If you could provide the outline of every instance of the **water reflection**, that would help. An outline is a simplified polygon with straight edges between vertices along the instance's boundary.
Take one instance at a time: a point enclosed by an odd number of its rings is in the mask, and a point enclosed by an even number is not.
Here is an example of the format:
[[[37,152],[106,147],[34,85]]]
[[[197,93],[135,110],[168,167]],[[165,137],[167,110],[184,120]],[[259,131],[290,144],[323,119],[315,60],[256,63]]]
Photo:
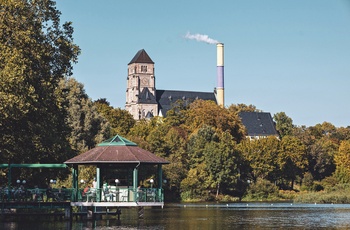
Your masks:
[[[314,204],[269,203],[240,203],[238,204],[168,204],[163,209],[157,208],[146,208],[145,212],[144,219],[138,219],[136,209],[123,209],[120,222],[113,216],[96,221],[75,221],[71,222],[59,221],[53,221],[1,222],[0,229],[106,229],[177,229],[265,229],[277,229],[281,228],[290,229],[350,229],[350,205]]]

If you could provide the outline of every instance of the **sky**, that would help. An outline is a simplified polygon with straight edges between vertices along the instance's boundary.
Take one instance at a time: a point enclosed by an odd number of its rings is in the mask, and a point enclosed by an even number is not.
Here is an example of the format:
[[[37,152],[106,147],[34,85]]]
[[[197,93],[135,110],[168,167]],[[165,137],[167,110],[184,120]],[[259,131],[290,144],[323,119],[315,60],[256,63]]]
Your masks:
[[[105,97],[114,108],[125,108],[126,94],[127,65],[139,50],[144,49],[155,63],[156,89],[212,92],[216,86],[216,45],[194,39],[196,36],[224,43],[225,93],[225,105],[238,104],[254,105],[257,109],[274,114],[283,112],[293,120],[293,124],[299,126],[313,126],[327,121],[338,127],[350,127],[350,0],[215,0],[146,0],[57,0],[57,9],[62,12],[61,21],[72,21],[74,29],[74,41],[82,50],[78,63],[74,64],[73,77],[83,84],[86,92],[93,101]]]

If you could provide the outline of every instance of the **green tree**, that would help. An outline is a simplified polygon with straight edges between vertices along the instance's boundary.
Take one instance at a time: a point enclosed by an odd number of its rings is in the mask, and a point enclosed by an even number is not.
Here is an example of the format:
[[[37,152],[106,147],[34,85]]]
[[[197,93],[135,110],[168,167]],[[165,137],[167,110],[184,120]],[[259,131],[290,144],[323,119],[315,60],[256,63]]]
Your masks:
[[[0,141],[1,157],[5,162],[20,163],[47,163],[62,162],[70,157],[72,153],[66,138],[70,131],[68,126],[64,123],[66,115],[63,105],[62,93],[57,90],[59,80],[65,75],[71,75],[72,63],[76,62],[79,49],[73,42],[73,29],[70,23],[60,24],[60,13],[55,7],[55,3],[49,0],[27,1],[6,1],[1,2],[0,19],[0,132]]]
[[[164,138],[165,144],[166,154],[165,158],[171,163],[163,166],[163,171],[168,182],[166,185],[173,194],[174,198],[178,198],[180,194],[180,189],[181,181],[186,178],[187,172],[186,166],[187,160],[186,146],[187,142],[186,141],[186,137],[184,132],[181,128],[174,126],[176,127],[171,127],[167,133]]]
[[[86,151],[96,146],[97,144],[110,137],[110,126],[106,119],[103,118],[97,111],[97,109],[94,105],[91,100],[85,92],[83,85],[75,80],[74,78],[66,78],[62,79],[59,86],[62,92],[65,92],[65,102],[68,115],[66,120],[66,124],[68,124],[71,129],[71,132],[68,138],[71,146],[77,153],[81,153]]]
[[[98,112],[103,115],[104,118],[107,119],[111,127],[111,136],[117,135],[118,134],[122,136],[126,136],[130,131],[130,130],[136,123],[136,122],[131,114],[127,111],[123,109],[119,108],[113,108],[108,101],[104,98],[97,100],[93,103],[97,108]]]
[[[279,152],[277,160],[278,165],[284,179],[291,181],[291,187],[293,190],[295,179],[299,176],[303,176],[304,170],[307,166],[307,159],[306,154],[305,147],[301,141],[296,138],[292,136],[284,136],[280,144]]]
[[[251,178],[255,181],[259,178],[264,179],[276,180],[278,176],[278,166],[276,160],[278,156],[279,145],[279,141],[276,137],[273,136],[269,137],[255,140],[251,140],[247,139],[241,142],[239,145],[244,159],[247,163],[249,165]]]
[[[220,190],[229,187],[233,187],[237,182],[239,176],[238,169],[238,165],[241,159],[239,152],[238,152],[232,137],[228,132],[226,132],[221,134],[219,138],[219,142],[209,142],[206,146],[203,152],[206,169],[210,176],[213,182],[212,187],[216,188],[216,197],[218,197]]]
[[[316,141],[312,145],[308,146],[307,156],[308,158],[308,170],[309,172],[315,180],[321,180],[326,177],[331,176],[335,169],[334,156],[337,151],[338,147],[334,142],[327,138],[322,138]]]
[[[273,117],[276,123],[276,129],[282,138],[287,135],[292,135],[293,129],[293,120],[289,117],[283,112],[278,112],[280,113],[276,113]]]
[[[206,167],[204,163],[202,163],[193,168],[192,168],[188,171],[187,176],[186,178],[181,181],[181,183],[180,187],[182,192],[181,191],[181,196],[183,200],[205,200],[209,199],[209,193],[207,188],[213,183],[212,182],[210,176],[206,170],[205,171]]]
[[[204,150],[207,144],[214,141],[218,141],[218,137],[213,127],[207,125],[203,125],[198,131],[198,133],[195,133],[191,135],[187,145],[187,150],[189,162],[188,167],[195,167],[200,164],[204,162]]]

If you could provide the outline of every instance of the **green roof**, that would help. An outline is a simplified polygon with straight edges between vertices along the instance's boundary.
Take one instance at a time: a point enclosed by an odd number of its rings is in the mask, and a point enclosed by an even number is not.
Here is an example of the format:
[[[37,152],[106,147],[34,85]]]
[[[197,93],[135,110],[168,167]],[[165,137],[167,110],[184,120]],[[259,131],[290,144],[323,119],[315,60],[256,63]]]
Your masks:
[[[137,146],[137,144],[125,138],[118,135],[117,135],[113,137],[108,139],[97,145],[98,146]]]

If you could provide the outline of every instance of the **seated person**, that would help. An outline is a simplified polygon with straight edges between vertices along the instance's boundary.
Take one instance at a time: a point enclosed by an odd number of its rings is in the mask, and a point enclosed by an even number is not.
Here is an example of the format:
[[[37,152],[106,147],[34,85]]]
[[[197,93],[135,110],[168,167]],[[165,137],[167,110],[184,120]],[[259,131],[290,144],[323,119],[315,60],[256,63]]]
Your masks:
[[[113,201],[113,198],[114,194],[110,192],[108,186],[104,186],[103,189],[104,199],[106,202],[108,197],[110,199],[107,201]]]
[[[32,193],[33,195],[33,199],[34,201],[38,201],[42,200],[42,193],[41,193],[39,188],[37,187],[39,186],[35,186],[35,188]]]
[[[86,186],[88,187],[85,187],[82,193],[82,196],[86,196],[86,195],[90,190],[90,186]]]
[[[55,197],[53,192],[52,189],[51,185],[50,184],[46,190],[46,200],[47,202],[50,198],[52,201]]]
[[[96,189],[94,188],[90,188],[88,192],[86,194],[85,192],[87,200],[85,201],[89,202],[89,200],[93,201],[96,197]]]

